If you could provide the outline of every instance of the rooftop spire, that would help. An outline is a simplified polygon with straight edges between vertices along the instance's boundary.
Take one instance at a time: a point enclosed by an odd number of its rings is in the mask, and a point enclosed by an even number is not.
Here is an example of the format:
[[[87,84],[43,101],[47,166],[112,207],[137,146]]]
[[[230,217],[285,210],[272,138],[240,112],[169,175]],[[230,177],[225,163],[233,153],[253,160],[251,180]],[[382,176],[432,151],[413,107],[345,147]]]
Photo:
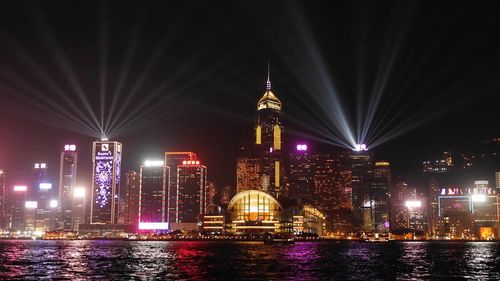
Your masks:
[[[266,90],[270,91],[271,89],[270,73],[270,63],[268,59],[268,69],[266,86]]]

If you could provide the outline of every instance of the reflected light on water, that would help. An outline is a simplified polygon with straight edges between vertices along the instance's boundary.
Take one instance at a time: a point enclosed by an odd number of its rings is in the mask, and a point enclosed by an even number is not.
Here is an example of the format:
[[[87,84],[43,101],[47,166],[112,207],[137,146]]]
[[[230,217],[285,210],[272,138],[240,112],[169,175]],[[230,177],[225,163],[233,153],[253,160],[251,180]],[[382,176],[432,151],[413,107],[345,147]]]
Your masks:
[[[279,280],[371,280],[389,279],[393,280],[454,279],[500,280],[500,242],[399,242],[378,244],[355,242],[328,242],[296,243],[292,245],[265,245],[259,242],[201,242],[131,241],[7,241],[0,241],[0,279],[37,280],[44,279],[99,280],[190,279],[205,280],[209,279],[222,280],[260,280],[264,279]]]

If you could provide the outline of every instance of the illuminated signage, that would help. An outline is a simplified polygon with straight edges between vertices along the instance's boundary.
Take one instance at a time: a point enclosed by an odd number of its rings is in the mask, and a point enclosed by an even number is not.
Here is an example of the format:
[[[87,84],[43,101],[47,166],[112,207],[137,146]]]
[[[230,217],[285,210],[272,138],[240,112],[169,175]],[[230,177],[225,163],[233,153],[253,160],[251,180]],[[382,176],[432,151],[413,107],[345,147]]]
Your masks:
[[[52,184],[50,183],[40,183],[39,185],[39,189],[42,190],[51,190],[52,188]]]
[[[26,201],[25,204],[25,208],[28,209],[36,209],[38,205],[37,202],[38,201]]]
[[[183,165],[200,165],[200,161],[183,161]]]
[[[112,190],[114,163],[114,157],[113,152],[110,148],[110,144],[106,143],[102,143],[100,151],[96,151],[95,160],[95,171],[94,169],[95,176],[94,180],[96,188],[95,189],[95,201],[101,209],[111,203],[112,198],[111,194]]]
[[[300,151],[307,151],[308,148],[306,144],[298,144],[296,147],[297,150]]]
[[[14,189],[12,189],[16,192],[22,192],[27,191],[27,186],[14,186]]]
[[[47,168],[47,164],[45,163],[35,163],[34,166],[35,169],[43,169]]]
[[[167,230],[169,225],[165,222],[139,222],[139,229],[142,230]]]
[[[64,151],[76,151],[76,145],[72,144],[66,144],[64,147]]]
[[[357,144],[355,145],[353,150],[356,151],[366,151],[368,150],[366,144]]]
[[[159,167],[164,165],[164,161],[154,160],[146,160],[144,164],[147,167]]]

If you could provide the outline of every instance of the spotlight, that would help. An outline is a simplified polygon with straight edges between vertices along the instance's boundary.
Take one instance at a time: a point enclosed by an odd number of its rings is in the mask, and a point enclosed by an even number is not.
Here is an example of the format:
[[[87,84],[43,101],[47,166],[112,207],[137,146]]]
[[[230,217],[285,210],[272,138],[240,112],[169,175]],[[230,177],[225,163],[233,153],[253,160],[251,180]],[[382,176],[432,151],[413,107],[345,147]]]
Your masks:
[[[108,137],[104,136],[102,136],[101,139],[101,141],[109,141]]]
[[[354,147],[353,151],[366,151],[368,150],[366,144],[356,144]]]

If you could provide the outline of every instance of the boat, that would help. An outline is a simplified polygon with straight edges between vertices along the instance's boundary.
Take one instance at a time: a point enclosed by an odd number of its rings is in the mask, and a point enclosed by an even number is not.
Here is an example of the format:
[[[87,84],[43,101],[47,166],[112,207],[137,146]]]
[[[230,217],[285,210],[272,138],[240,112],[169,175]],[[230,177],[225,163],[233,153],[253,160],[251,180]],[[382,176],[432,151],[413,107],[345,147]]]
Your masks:
[[[294,244],[294,239],[292,238],[267,238],[269,239],[264,239],[264,244],[269,245],[277,244],[280,245],[285,245]]]
[[[392,241],[395,239],[388,237],[390,236],[381,236],[377,233],[376,232],[374,236],[370,236],[365,239],[365,242],[378,243],[383,243]]]

